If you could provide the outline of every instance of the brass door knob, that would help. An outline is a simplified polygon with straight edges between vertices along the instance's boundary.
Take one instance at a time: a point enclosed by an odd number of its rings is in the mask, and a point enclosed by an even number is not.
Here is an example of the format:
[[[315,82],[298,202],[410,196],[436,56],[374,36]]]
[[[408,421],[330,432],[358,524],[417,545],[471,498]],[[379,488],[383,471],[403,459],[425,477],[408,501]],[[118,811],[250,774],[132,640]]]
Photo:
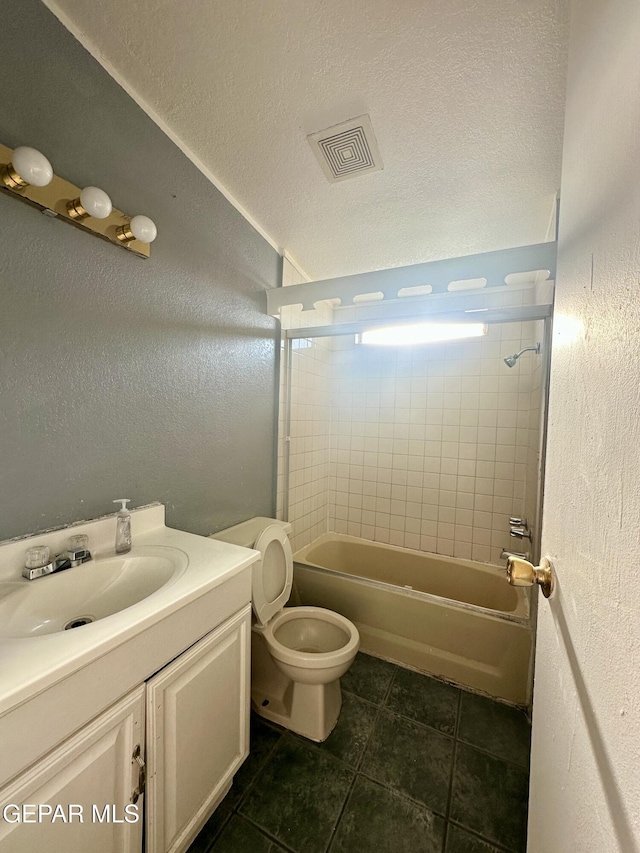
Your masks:
[[[522,587],[531,586],[535,583],[539,584],[545,597],[549,598],[553,592],[554,586],[553,568],[551,563],[547,557],[542,558],[539,566],[535,566],[526,560],[518,557],[510,556],[507,561],[507,580],[511,585]]]

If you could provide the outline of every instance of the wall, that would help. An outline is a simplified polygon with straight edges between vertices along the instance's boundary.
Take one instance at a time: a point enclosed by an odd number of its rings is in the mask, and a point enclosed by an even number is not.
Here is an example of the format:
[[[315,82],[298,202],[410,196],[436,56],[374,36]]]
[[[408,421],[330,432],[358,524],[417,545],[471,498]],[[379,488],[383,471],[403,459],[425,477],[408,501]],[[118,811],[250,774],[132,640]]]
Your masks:
[[[0,139],[7,145],[30,144],[46,152],[58,174],[81,186],[94,183],[110,192],[117,207],[132,213],[144,212],[156,220],[160,234],[146,262],[0,194],[1,286],[0,347],[2,486],[0,493],[0,539],[113,511],[112,499],[125,495],[137,506],[157,499],[167,504],[168,524],[204,534],[257,514],[270,514],[275,510],[273,457],[276,348],[275,322],[265,315],[264,291],[280,282],[280,258],[37,0],[4,0],[0,33],[0,88],[5,94],[0,122]]]
[[[531,378],[542,358],[528,352],[510,370],[502,358],[534,343],[533,323],[492,324],[482,339],[408,348],[367,347],[355,344],[353,336],[335,339],[329,525],[332,530],[381,542],[453,556],[500,564],[501,549],[526,550],[509,537],[508,516],[523,515],[528,454],[530,406],[539,407],[539,394],[532,393]],[[527,301],[528,290],[488,296],[502,304],[517,305]],[[354,320],[361,309],[340,309],[340,322]]]
[[[293,341],[291,371],[290,465],[288,520],[293,524],[292,545],[294,551],[304,547],[327,530],[329,494],[330,424],[332,349],[331,338],[308,338]],[[282,328],[287,329],[330,324],[334,313],[328,304],[320,304],[314,310],[303,312],[299,306],[283,307],[281,316]],[[284,510],[284,457],[286,440],[285,417],[285,357],[281,358],[278,457],[278,518],[282,518]],[[283,286],[301,283],[309,279],[286,258],[283,262]]]
[[[554,559],[559,589],[551,603],[540,599],[533,718],[529,853],[636,853],[640,848],[640,717],[637,712],[640,689],[640,573],[638,522],[640,511],[640,384],[640,302],[637,295],[640,278],[640,62],[640,6],[636,0],[585,0],[573,3],[559,233],[559,258],[552,362],[545,508],[542,547]]]

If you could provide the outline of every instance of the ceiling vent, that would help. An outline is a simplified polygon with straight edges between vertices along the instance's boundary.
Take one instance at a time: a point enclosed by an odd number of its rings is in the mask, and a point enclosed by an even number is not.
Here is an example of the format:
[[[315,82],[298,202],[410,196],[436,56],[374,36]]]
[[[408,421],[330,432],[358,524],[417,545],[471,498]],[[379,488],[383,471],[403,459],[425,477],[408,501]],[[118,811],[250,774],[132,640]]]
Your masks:
[[[322,169],[331,184],[367,173],[382,170],[383,166],[369,115],[363,115],[310,135],[308,139]]]

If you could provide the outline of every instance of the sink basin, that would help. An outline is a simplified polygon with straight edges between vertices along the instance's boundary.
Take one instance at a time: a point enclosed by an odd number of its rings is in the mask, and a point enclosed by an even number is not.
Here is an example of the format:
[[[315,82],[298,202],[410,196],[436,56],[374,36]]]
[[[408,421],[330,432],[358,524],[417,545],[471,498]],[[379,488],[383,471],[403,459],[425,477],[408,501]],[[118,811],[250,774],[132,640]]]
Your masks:
[[[182,550],[166,546],[147,546],[133,549],[127,554],[98,558],[79,566],[32,581],[23,580],[0,583],[0,638],[21,638],[36,637],[72,629],[79,630],[85,625],[112,615],[140,602],[180,577],[188,566],[188,557]]]

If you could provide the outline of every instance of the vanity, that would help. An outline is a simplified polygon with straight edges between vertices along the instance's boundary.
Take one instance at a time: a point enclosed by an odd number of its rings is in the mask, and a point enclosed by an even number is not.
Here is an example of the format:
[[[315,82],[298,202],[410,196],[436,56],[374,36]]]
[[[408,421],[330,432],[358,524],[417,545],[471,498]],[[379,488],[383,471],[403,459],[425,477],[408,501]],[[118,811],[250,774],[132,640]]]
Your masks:
[[[248,754],[250,677],[251,565],[260,557],[258,552],[165,527],[163,506],[156,504],[132,512],[132,551],[116,557],[114,550],[116,520],[114,515],[34,537],[0,544],[0,853],[39,853],[63,849],[67,853],[143,853],[160,853],[185,851],[228,790],[235,773]],[[32,544],[48,544],[54,554],[63,551],[70,533],[88,534],[93,560],[32,582],[21,577],[25,550]]]

